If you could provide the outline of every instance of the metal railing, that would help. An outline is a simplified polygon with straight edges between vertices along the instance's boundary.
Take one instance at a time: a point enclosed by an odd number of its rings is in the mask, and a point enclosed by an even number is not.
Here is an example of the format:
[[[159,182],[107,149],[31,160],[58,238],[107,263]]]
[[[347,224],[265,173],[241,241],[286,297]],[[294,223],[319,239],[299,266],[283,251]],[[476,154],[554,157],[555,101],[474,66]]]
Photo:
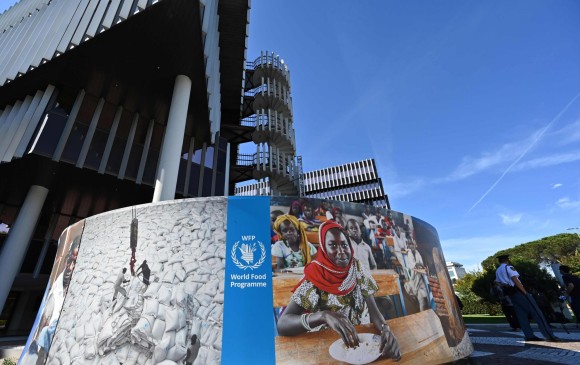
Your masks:
[[[265,66],[270,66],[278,69],[284,72],[286,74],[290,72],[287,66],[281,58],[273,53],[267,52],[262,52],[260,56],[253,61],[246,61],[246,68],[251,70],[255,70],[257,68]]]

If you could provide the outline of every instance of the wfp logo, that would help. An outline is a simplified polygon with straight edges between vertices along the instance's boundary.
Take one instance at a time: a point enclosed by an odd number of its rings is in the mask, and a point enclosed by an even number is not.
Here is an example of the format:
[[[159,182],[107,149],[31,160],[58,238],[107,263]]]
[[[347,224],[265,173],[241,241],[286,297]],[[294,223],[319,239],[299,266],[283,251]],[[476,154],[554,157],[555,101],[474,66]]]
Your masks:
[[[241,243],[237,241],[232,248],[231,253],[231,258],[234,264],[239,268],[243,270],[249,269],[253,270],[259,268],[265,260],[266,256],[266,250],[264,246],[260,241],[245,243]],[[256,236],[242,236],[242,242],[247,240],[252,241]],[[258,254],[260,255],[258,260],[255,263],[255,259]],[[260,253],[257,252],[259,246]],[[244,263],[240,262],[239,257]]]

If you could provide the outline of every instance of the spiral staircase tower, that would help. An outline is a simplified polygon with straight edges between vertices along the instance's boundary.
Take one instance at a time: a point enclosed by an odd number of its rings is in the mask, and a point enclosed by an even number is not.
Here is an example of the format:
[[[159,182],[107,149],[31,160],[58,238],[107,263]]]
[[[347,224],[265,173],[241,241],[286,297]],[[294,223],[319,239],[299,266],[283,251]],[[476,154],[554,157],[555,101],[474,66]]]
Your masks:
[[[229,132],[236,134],[238,143],[251,142],[255,143],[255,153],[239,153],[239,144],[235,164],[231,170],[231,182],[237,183],[253,179],[265,184],[270,188],[262,190],[262,195],[301,195],[301,160],[296,154],[295,133],[293,123],[292,100],[291,93],[290,72],[286,64],[274,53],[262,52],[260,56],[252,62],[247,62],[245,71],[244,90],[240,125],[235,128],[230,128]]]

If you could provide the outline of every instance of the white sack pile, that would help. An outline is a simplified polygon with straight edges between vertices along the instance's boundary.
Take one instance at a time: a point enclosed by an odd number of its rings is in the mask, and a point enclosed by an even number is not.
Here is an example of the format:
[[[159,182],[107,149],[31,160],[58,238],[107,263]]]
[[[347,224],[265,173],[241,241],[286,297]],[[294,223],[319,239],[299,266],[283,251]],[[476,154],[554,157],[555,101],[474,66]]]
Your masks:
[[[172,364],[183,363],[193,334],[201,341],[201,348],[194,364],[219,364],[221,359],[227,198],[203,198],[141,206],[137,209],[138,227],[138,241],[135,270],[145,259],[151,271],[150,285],[146,286],[142,281],[142,276],[131,276],[129,268],[131,253],[129,245],[131,214],[130,207],[86,219],[79,255],[60,319],[49,354],[47,365],[87,364],[126,365]],[[115,280],[123,268],[128,268],[124,278],[130,281],[122,285],[128,296],[119,293],[113,302]]]

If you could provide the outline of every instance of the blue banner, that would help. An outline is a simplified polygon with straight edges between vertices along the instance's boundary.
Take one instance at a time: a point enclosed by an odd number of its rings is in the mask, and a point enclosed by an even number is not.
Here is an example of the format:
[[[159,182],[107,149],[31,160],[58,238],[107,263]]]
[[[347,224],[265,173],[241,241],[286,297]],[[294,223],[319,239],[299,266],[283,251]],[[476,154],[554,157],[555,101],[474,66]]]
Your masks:
[[[224,301],[222,351],[222,364],[275,364],[274,338],[275,334],[275,324],[273,308],[272,274],[269,217],[270,197],[228,197],[228,205]]]

